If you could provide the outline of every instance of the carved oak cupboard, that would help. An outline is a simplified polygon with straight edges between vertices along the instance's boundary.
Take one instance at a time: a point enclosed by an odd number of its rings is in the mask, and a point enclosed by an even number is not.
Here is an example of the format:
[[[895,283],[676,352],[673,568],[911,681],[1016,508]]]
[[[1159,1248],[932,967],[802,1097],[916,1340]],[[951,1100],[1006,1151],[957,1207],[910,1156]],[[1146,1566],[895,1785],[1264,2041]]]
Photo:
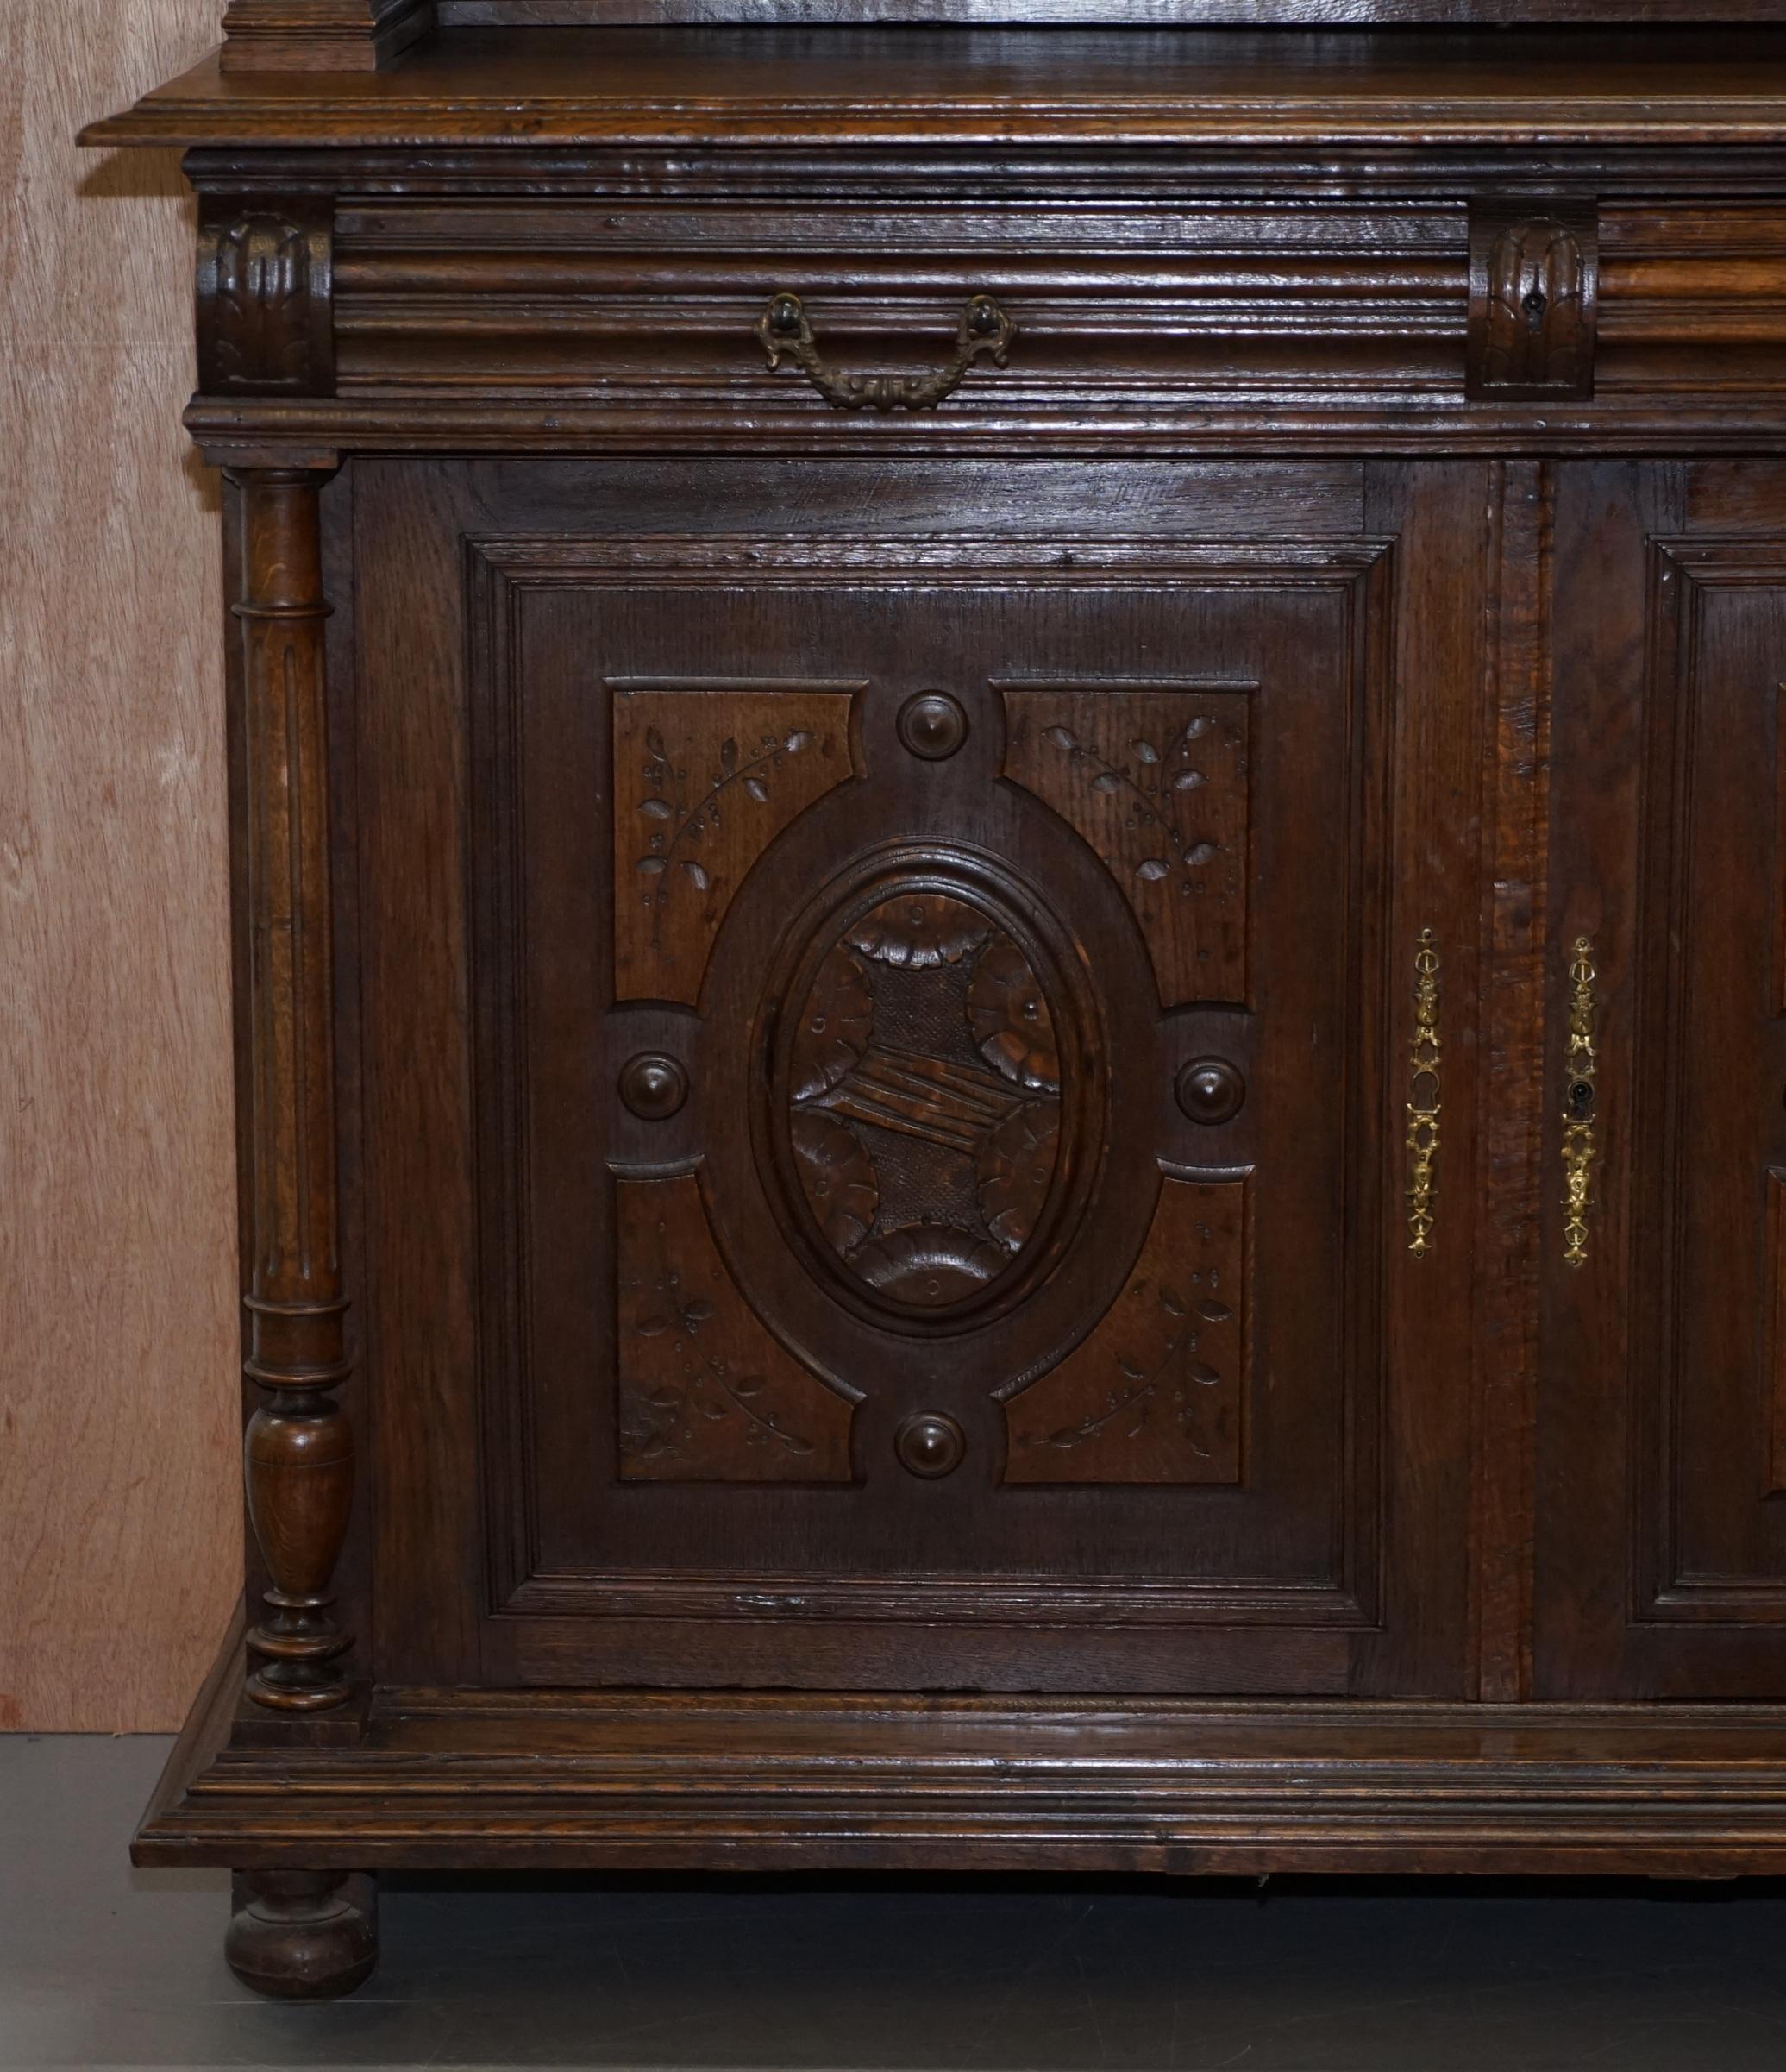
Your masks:
[[[1360,0],[1344,35],[1300,32],[1294,5],[1106,7],[911,8],[897,28],[838,0],[821,28],[659,4],[235,1],[222,56],[90,138],[183,143],[199,199],[197,443],[227,479],[250,1564],[248,1604],[136,1840],[139,1861],[233,1867],[232,1962],[267,1992],[344,1991],[375,1958],[371,1873],[398,1865],[1762,1871],[1786,1864],[1786,39],[1766,6],[1516,9]]]

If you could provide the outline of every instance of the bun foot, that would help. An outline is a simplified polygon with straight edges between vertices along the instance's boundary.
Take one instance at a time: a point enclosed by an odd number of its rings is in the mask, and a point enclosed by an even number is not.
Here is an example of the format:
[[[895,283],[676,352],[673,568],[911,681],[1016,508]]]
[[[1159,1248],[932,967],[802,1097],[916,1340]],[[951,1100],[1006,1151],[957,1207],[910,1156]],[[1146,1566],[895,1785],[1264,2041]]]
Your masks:
[[[334,1872],[272,1870],[235,1873],[232,1894],[235,1910],[225,1939],[225,1958],[236,1978],[259,1994],[285,2000],[322,2000],[349,1994],[366,1981],[376,1966],[378,1953],[375,1881],[369,1875]]]

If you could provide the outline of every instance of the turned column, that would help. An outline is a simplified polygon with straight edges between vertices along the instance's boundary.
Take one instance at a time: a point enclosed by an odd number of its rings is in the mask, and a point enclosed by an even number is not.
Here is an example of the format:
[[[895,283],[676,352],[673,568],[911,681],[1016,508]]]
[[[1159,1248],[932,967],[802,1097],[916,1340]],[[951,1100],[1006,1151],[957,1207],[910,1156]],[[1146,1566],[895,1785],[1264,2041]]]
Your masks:
[[[334,1617],[333,1579],[348,1526],[354,1474],[353,1432],[333,1393],[348,1378],[337,1195],[324,644],[328,607],[321,587],[319,499],[326,473],[246,468],[231,474],[241,497],[242,595],[233,609],[241,625],[247,782],[252,1215],[248,1376],[264,1394],[246,1429],[245,1470],[248,1515],[270,1579],[260,1617],[248,1634],[249,1696],[268,1708],[299,1712],[339,1705],[349,1693],[339,1661],[352,1639]]]

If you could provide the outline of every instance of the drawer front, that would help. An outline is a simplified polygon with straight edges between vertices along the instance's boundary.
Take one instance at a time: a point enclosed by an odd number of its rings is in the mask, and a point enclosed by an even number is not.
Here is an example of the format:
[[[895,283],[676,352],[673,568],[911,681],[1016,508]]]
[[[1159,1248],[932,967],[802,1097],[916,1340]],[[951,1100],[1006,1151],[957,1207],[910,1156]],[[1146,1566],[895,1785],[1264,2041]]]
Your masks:
[[[1128,206],[1042,197],[980,206],[761,202],[746,208],[713,204],[347,210],[339,223],[337,324],[343,390],[417,381],[649,394],[661,407],[825,414],[792,367],[773,379],[757,329],[773,292],[790,290],[805,299],[822,349],[850,371],[924,369],[946,359],[963,303],[978,292],[997,296],[1022,333],[1004,371],[980,368],[951,400],[951,415],[1005,415],[1089,386],[1116,407],[1125,392],[1163,385],[1218,392],[1311,380],[1436,386],[1461,378],[1466,296],[1464,209],[1458,203],[1412,204],[1369,213],[1334,203]]]
[[[1387,420],[1394,435],[1505,438],[1515,420],[1541,437],[1754,436],[1781,384],[1786,336],[1786,205],[1738,194],[1664,204],[1584,192],[1560,173],[1554,192],[1497,193],[1494,169],[1467,192],[1200,193],[1155,168],[1112,197],[1113,177],[1072,192],[1062,175],[968,166],[904,198],[837,198],[836,168],[808,168],[812,193],[787,195],[772,171],[750,169],[756,192],[715,200],[686,170],[687,199],[342,202],[336,215],[334,315],[337,396],[398,433],[430,440],[430,410],[460,443],[486,443],[498,428],[467,413],[501,408],[507,433],[723,442],[970,439],[1023,428],[1080,437],[1179,438],[1233,422],[1257,440],[1305,426],[1319,439]],[[974,297],[993,297],[1013,335],[937,397],[933,379],[949,366]],[[798,296],[830,386],[764,335],[777,294]]]

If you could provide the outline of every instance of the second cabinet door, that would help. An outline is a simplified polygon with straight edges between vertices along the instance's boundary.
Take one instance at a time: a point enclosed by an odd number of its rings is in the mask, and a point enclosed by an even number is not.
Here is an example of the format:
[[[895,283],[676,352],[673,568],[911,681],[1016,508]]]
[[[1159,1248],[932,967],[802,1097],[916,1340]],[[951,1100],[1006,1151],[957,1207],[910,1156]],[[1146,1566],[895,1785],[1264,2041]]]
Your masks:
[[[448,799],[407,788],[400,810],[461,837],[470,861],[461,949],[473,1002],[461,1170],[475,1177],[474,1373],[461,1373],[481,1515],[463,1526],[491,1565],[479,1673],[511,1680],[1453,1693],[1462,1686],[1472,1118],[1468,1030],[1481,888],[1474,857],[1482,470],[1169,469],[1081,470],[912,469],[903,480],[816,465],[663,470],[641,503],[617,469],[439,472],[436,534],[416,551],[399,469],[363,483],[362,756],[375,765],[431,723],[463,743],[467,784]],[[398,907],[429,895],[380,876],[366,1008],[376,1031],[409,958]],[[404,630],[417,611],[450,614],[465,632],[462,682],[413,666]],[[1409,1097],[1436,1110],[1430,1191],[1409,1166]],[[418,1287],[412,1244],[373,1193],[374,1235]],[[793,503],[799,532],[766,530],[760,512]]]
[[[1786,471],[1773,464],[1587,465],[1559,469],[1548,991],[1551,1027],[1544,1220],[1545,1339],[1539,1386],[1538,1695],[1549,1697],[1763,1697],[1786,1694]],[[1566,1205],[1573,1152],[1580,1215]]]

